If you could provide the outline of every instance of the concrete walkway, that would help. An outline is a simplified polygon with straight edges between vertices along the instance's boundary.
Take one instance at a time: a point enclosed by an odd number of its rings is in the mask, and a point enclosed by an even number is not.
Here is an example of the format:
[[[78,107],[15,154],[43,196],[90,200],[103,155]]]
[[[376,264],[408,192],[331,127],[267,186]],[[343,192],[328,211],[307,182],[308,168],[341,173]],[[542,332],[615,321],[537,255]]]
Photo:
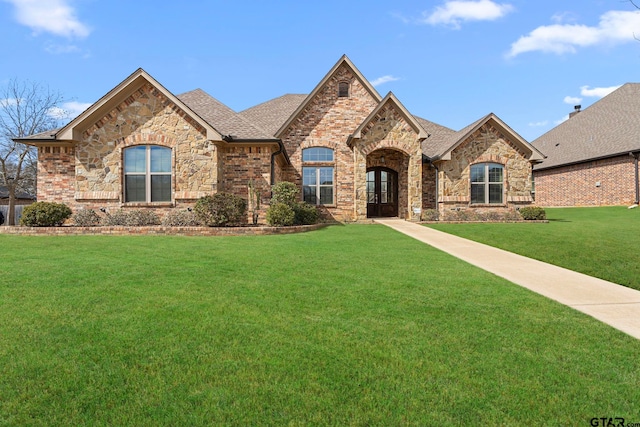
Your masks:
[[[417,224],[398,219],[375,219],[376,222],[387,226],[514,283],[587,314],[640,340],[640,291],[522,256],[442,232]]]

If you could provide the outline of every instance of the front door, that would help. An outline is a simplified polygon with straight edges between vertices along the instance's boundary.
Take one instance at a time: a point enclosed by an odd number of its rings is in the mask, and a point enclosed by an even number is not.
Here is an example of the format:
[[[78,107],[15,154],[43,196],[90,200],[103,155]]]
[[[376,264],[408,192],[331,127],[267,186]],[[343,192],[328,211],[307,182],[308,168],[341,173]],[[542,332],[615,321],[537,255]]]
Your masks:
[[[387,168],[378,167],[369,169],[367,172],[366,188],[367,192],[367,217],[393,217],[398,215],[398,206],[397,199],[398,187],[397,172]]]

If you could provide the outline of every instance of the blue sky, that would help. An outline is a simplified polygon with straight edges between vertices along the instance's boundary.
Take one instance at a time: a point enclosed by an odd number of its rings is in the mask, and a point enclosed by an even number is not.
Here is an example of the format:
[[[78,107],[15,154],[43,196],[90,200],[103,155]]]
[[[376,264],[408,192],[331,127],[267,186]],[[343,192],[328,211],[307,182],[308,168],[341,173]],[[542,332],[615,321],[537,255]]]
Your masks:
[[[76,114],[110,90],[140,66],[176,95],[199,87],[238,112],[286,93],[309,93],[343,54],[347,55],[383,96],[391,90],[413,114],[458,130],[492,111],[530,142],[565,119],[576,103],[586,108],[622,83],[640,81],[640,16],[640,12],[628,0],[517,0],[331,1],[198,1],[164,2],[144,0],[129,1],[67,0],[0,0],[0,86],[13,78],[36,81],[62,93],[69,102],[64,107]]]

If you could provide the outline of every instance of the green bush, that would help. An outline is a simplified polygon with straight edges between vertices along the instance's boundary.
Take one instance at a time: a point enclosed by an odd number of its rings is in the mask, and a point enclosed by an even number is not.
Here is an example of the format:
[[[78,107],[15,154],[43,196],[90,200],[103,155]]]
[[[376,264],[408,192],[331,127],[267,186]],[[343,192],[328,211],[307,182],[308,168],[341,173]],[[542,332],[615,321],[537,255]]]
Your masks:
[[[160,219],[154,211],[150,210],[129,210],[121,209],[108,214],[102,219],[102,224],[106,226],[151,226],[160,224]]]
[[[272,204],[279,203],[283,203],[288,205],[293,208],[297,204],[299,191],[297,186],[293,183],[284,181],[276,184],[272,186],[272,193],[271,202]]]
[[[44,202],[36,202],[24,208],[20,223],[24,226],[45,227],[56,226],[60,226],[73,214],[70,208],[63,203]]]
[[[319,213],[316,207],[308,203],[304,202],[298,202],[293,206],[294,216],[294,224],[299,225],[308,225],[317,223],[319,218]]]
[[[206,196],[199,199],[196,203],[194,210],[196,216],[201,223],[207,226],[222,226],[239,225],[247,222],[247,205],[246,201],[240,197],[227,193],[218,193],[212,196]]]
[[[266,219],[267,223],[271,226],[290,226],[294,224],[295,218],[295,213],[293,209],[290,205],[281,202],[277,202],[272,204],[267,210],[266,215]]]
[[[546,212],[543,208],[535,206],[528,206],[520,209],[519,212],[523,219],[528,220],[546,220]]]
[[[163,226],[173,226],[171,227],[180,226],[184,227],[187,226],[200,226],[201,224],[196,215],[195,212],[186,210],[180,210],[178,211],[171,211],[163,218],[162,223]]]
[[[74,214],[72,218],[76,226],[85,227],[92,227],[100,225],[101,220],[98,214],[92,209],[80,209]]]

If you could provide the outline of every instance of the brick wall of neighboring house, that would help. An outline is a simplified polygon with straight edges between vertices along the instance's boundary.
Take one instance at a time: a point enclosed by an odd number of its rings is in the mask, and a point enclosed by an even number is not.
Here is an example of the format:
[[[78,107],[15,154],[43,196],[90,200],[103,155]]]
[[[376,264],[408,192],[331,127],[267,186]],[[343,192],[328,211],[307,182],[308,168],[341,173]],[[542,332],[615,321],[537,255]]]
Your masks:
[[[502,134],[490,124],[486,124],[477,131],[466,141],[455,149],[452,153],[451,160],[439,162],[438,166],[440,173],[438,184],[440,188],[439,208],[441,211],[453,208],[461,208],[488,209],[520,206],[530,204],[532,200],[531,164],[526,158],[524,153],[513,144]],[[470,168],[472,164],[485,162],[496,163],[504,165],[504,205],[499,206],[487,205],[470,205]]]
[[[346,144],[348,138],[364,120],[376,106],[376,101],[356,77],[349,67],[343,64],[327,81],[307,107],[283,134],[282,139],[291,160],[292,166],[284,170],[283,179],[296,183],[302,190],[302,150],[309,147],[326,147],[334,150],[335,184],[335,205],[325,207],[323,211],[326,216],[339,220],[354,220],[354,153]],[[350,97],[338,97],[338,82],[350,82]]]
[[[548,207],[558,206],[595,206],[618,205],[629,205],[635,202],[635,161],[631,156],[624,155],[616,157],[599,160],[534,172],[535,180],[535,201],[537,205]]]
[[[271,193],[270,183],[271,167],[271,155],[274,150],[269,146],[260,146],[255,146],[229,147],[224,149],[222,167],[222,176],[223,178],[222,191],[231,193],[249,201],[249,181],[252,180],[254,187],[261,195],[260,202],[259,221],[264,223],[267,208]],[[248,205],[248,209],[252,207]]]
[[[37,192],[37,197],[38,201],[44,201],[61,203],[65,203],[71,207],[75,202],[74,198],[75,190],[75,160],[74,149],[71,147],[39,147],[38,151]]]

